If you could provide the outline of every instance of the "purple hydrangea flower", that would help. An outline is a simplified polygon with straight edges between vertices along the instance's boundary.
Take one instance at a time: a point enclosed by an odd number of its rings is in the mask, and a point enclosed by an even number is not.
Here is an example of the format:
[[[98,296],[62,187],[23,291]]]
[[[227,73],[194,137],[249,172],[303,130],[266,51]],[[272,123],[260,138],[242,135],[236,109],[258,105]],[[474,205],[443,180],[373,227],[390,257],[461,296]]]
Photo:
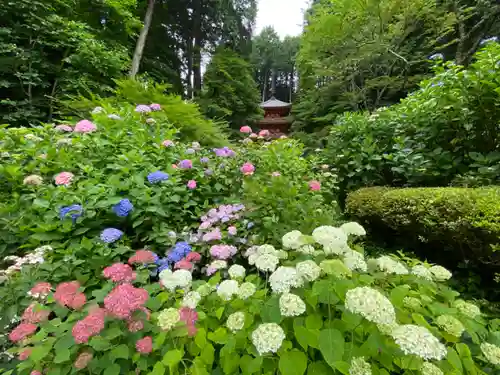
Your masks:
[[[120,239],[123,235],[124,234],[121,230],[114,228],[108,228],[104,230],[103,230],[100,236],[101,240],[106,243],[113,243]]]
[[[205,157],[201,157],[203,158],[200,158],[200,162],[203,163],[207,163],[209,162],[209,158]]]
[[[206,169],[204,172],[205,175],[208,176],[212,175],[213,173],[214,172],[210,169]]]
[[[145,105],[137,105],[135,111],[139,113],[147,113],[151,112],[151,108],[149,106]]]
[[[191,160],[186,159],[181,161],[180,160],[179,166],[180,168],[185,169],[191,169],[193,167],[192,162]]]
[[[156,103],[154,103],[150,105],[149,108],[154,111],[160,111],[161,109],[161,105]]]
[[[132,211],[134,207],[132,203],[131,203],[129,199],[122,199],[119,203],[113,206],[113,210],[116,215],[120,217],[126,217]]]
[[[150,173],[147,177],[148,181],[153,184],[167,180],[168,180],[169,176],[167,173],[160,171]]]
[[[74,205],[66,206],[61,208],[59,212],[59,213],[61,220],[65,219],[68,214],[69,214],[73,221],[75,220],[83,214],[83,209],[81,205],[75,204]]]
[[[223,147],[223,148],[214,149],[216,156],[223,157],[232,157],[236,155],[236,154],[234,151],[227,147]]]

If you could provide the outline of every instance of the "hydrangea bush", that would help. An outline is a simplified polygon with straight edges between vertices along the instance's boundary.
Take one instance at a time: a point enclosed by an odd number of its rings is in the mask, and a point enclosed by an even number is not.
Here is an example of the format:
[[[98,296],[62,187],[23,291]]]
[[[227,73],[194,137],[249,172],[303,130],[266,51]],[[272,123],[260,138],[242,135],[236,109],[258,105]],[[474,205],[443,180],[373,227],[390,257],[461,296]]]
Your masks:
[[[306,236],[297,230],[284,234],[280,248],[267,244],[251,246],[232,259],[241,259],[240,264],[217,268],[210,275],[194,273],[192,269],[165,267],[156,274],[158,255],[146,250],[137,251],[126,263],[110,264],[103,270],[101,288],[88,292],[85,284],[70,280],[54,285],[39,281],[29,292],[32,302],[21,315],[21,322],[9,333],[9,339],[17,345],[8,352],[18,356],[17,374],[67,374],[80,371],[95,374],[162,374],[167,373],[213,374],[321,374],[338,373],[353,375],[384,374],[469,374],[496,373],[500,364],[499,319],[490,320],[472,303],[460,299],[459,294],[446,285],[452,273],[437,265],[430,266],[414,260],[408,264],[402,260],[387,256],[371,259],[365,257],[357,239],[366,233],[358,223],[346,223],[339,227],[319,226]],[[173,251],[195,263],[202,258],[192,255],[193,249],[179,244]]]

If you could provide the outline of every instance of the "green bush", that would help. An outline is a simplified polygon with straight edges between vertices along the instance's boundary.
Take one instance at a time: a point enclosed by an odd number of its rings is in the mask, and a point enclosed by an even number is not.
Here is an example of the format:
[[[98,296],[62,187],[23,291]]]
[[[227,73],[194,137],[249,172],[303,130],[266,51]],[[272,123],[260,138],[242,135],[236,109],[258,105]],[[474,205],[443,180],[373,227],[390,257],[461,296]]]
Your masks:
[[[430,259],[452,265],[463,262],[471,266],[478,265],[499,268],[500,258],[493,250],[492,246],[500,241],[500,187],[470,188],[410,188],[400,189],[373,187],[373,188],[364,188],[349,194],[346,204],[346,213],[372,227],[374,232],[388,230],[386,238],[395,236],[419,249]]]

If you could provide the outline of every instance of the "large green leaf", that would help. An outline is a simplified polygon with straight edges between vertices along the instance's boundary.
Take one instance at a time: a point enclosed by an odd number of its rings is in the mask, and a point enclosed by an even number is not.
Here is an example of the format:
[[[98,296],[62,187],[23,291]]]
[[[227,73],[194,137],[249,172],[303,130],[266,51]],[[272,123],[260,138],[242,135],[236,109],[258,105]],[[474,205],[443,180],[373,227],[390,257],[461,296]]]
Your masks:
[[[281,354],[279,362],[279,368],[282,374],[291,375],[302,375],[306,372],[308,357],[302,352],[297,350],[293,350]]]
[[[335,370],[335,362],[342,360],[344,352],[344,340],[343,336],[341,332],[335,329],[325,329],[320,331],[319,338],[319,348],[326,362]]]

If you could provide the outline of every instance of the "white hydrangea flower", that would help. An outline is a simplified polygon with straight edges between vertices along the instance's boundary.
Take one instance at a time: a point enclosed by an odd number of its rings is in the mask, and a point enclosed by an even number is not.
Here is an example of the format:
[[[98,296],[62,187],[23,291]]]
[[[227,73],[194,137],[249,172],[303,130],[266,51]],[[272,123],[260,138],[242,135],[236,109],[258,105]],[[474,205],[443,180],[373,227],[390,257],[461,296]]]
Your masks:
[[[278,324],[274,323],[264,323],[259,325],[256,330],[253,331],[251,337],[252,342],[261,356],[266,353],[276,353],[280,348],[284,339],[286,338],[285,334],[283,330]]]
[[[408,274],[408,270],[402,263],[395,260],[388,256],[382,256],[376,259],[376,264],[379,269],[383,272],[389,274],[396,274],[401,275]]]
[[[174,277],[173,278],[173,273],[170,269],[166,269],[162,271],[161,271],[159,275],[160,282],[163,287],[172,292],[176,289],[178,280]]]
[[[404,306],[413,310],[417,310],[421,308],[422,307],[421,302],[418,298],[406,296],[403,300],[403,304]]]
[[[315,241],[320,244],[326,247],[339,247],[341,248],[347,245],[348,237],[342,229],[331,226],[320,226],[313,231],[312,236]]]
[[[481,315],[481,311],[480,310],[476,305],[466,302],[462,300],[456,300],[453,304],[454,307],[458,309],[460,313],[473,319]]]
[[[192,280],[192,275],[190,271],[182,269],[173,272],[172,276],[177,282],[177,286],[180,288],[188,288],[191,286]]]
[[[220,284],[217,289],[217,293],[220,298],[226,301],[227,301],[231,300],[234,295],[237,295],[239,288],[238,282],[235,280],[225,280],[220,283]]]
[[[94,114],[98,114],[102,112],[103,112],[104,109],[102,107],[98,106],[94,108],[91,113]]]
[[[239,288],[237,293],[238,297],[244,300],[245,300],[251,297],[256,291],[256,287],[253,283],[249,282],[246,282],[241,284]]]
[[[246,271],[244,267],[240,265],[234,264],[236,265],[232,265],[228,270],[229,276],[234,279],[242,279],[245,277]]]
[[[500,365],[500,347],[497,346],[489,343],[483,342],[480,346],[482,352],[485,357],[486,357],[487,361],[494,365]]]
[[[452,277],[452,273],[445,268],[441,266],[437,265],[433,265],[435,266],[430,267],[429,271],[430,271],[433,277],[436,281],[444,281],[448,280]]]
[[[277,250],[271,245],[265,244],[260,246],[257,249],[257,253],[260,255],[268,254],[277,256],[276,255]]]
[[[298,252],[309,255],[313,255],[315,252],[315,248],[311,245],[304,245],[297,249]]]
[[[195,309],[197,306],[202,297],[201,297],[200,293],[199,293],[195,291],[190,291],[192,292],[189,292],[184,296],[182,301],[181,304],[182,307],[188,307],[191,309]]]
[[[276,250],[276,256],[280,259],[287,259],[288,257],[288,253],[286,251],[282,250],[278,250],[277,252]]]
[[[343,260],[344,264],[351,270],[355,270],[363,272],[366,272],[368,267],[366,261],[365,263],[364,258],[362,254],[356,251],[351,250],[348,252],[344,254]]]
[[[297,249],[301,247],[304,243],[303,244],[302,238],[303,234],[299,231],[298,230],[294,230],[285,234],[282,238],[282,243],[284,248],[289,249]]]
[[[258,246],[252,246],[246,250],[243,254],[243,256],[248,258],[249,257],[252,255],[258,254],[257,250],[258,248]]]
[[[372,374],[371,367],[369,363],[365,361],[364,357],[356,357],[352,358],[351,363],[349,370],[349,374],[352,375],[370,375]]]
[[[208,283],[205,283],[201,285],[195,290],[200,294],[201,297],[205,297],[211,294],[215,289],[215,287]]]
[[[323,246],[323,253],[328,256],[331,255],[337,255],[339,256],[344,254],[350,251],[352,251],[347,244],[341,244],[336,243],[332,244]]]
[[[261,254],[263,255],[258,255],[255,260],[255,264],[256,268],[264,272],[273,272],[276,268],[279,263],[279,259],[276,255],[270,254]]]
[[[459,320],[452,316],[448,315],[440,315],[436,320],[436,324],[445,331],[449,334],[454,336],[457,337],[461,337],[462,333],[465,331],[465,327],[463,325]]]
[[[160,312],[157,319],[157,325],[163,330],[167,331],[173,328],[180,320],[180,315],[178,310],[174,308],[169,308]]]
[[[447,354],[446,348],[427,328],[420,326],[409,324],[405,325],[401,325],[395,329],[393,331],[391,335],[397,344],[405,354],[410,354],[418,356],[426,360],[433,360],[431,359],[439,360],[443,359]]]
[[[400,326],[395,322],[391,324],[377,324],[377,327],[382,334],[387,335],[391,335],[394,329],[395,329]]]
[[[223,260],[213,260],[209,265],[209,267],[211,267],[215,269],[215,270],[226,269],[227,267],[227,261]]]
[[[281,266],[275,271],[270,275],[269,281],[271,288],[274,293],[285,293],[289,292],[291,288],[300,287],[303,283],[301,278],[295,268],[291,267],[285,267]]]
[[[240,330],[244,327],[245,321],[245,314],[242,312],[237,312],[232,314],[227,318],[226,325],[232,333]]]
[[[340,227],[347,235],[351,235],[360,236],[366,235],[366,232],[364,228],[359,223],[355,222],[349,222],[341,225]]]
[[[395,310],[390,300],[383,295],[378,291],[369,287],[358,287],[347,291],[346,295],[345,306],[348,311],[362,315],[365,319],[378,324],[394,324],[396,320]]]
[[[430,270],[426,267],[422,265],[416,265],[411,269],[411,273],[419,277],[423,278],[427,280],[432,280],[432,274]]]
[[[429,362],[424,362],[421,367],[420,371],[422,374],[423,375],[444,375],[443,371],[433,364]]]
[[[299,296],[289,293],[283,293],[279,300],[279,304],[282,317],[283,316],[289,317],[294,316],[298,316],[302,314],[306,311],[306,305]]]
[[[314,281],[320,276],[321,272],[321,268],[312,260],[305,260],[307,261],[303,261],[296,264],[296,270],[300,277],[307,281]]]

